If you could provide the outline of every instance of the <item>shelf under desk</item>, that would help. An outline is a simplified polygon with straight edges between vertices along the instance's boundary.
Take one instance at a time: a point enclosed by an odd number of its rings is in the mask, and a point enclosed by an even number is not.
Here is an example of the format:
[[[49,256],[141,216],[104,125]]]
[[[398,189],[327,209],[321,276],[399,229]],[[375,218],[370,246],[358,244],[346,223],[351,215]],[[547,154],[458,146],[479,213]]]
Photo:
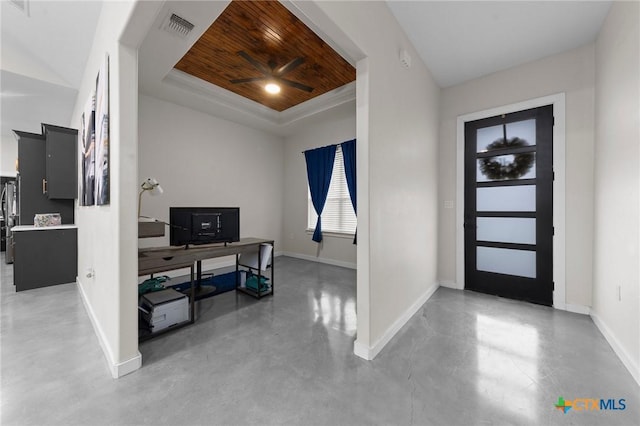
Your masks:
[[[259,298],[274,294],[274,264],[273,259],[275,250],[271,249],[271,271],[270,275],[271,285],[269,291],[255,291],[239,286],[238,272],[239,268],[239,256],[244,253],[248,253],[257,250],[260,254],[260,245],[265,244],[274,245],[274,240],[255,238],[242,238],[237,242],[222,244],[210,244],[185,247],[168,246],[151,248],[140,248],[138,252],[138,276],[151,275],[176,269],[191,268],[191,288],[190,303],[191,319],[189,323],[193,323],[195,316],[195,288],[194,284],[200,285],[202,275],[201,264],[202,260],[235,255],[236,263],[236,291]],[[262,272],[258,269],[258,284],[263,276]],[[194,263],[196,267],[196,280],[194,281]],[[175,326],[166,330],[172,330],[179,327]]]
[[[189,299],[189,319],[159,331],[154,332],[150,330],[148,333],[140,334],[140,327],[138,330],[139,332],[138,341],[141,342],[154,338],[158,336],[194,323],[195,321],[195,292],[194,269],[194,263],[189,263],[179,264],[177,263],[170,266],[165,265],[164,269],[160,269],[143,273],[139,272],[138,276],[147,275],[152,275],[159,272],[166,272],[172,270],[187,268],[190,268],[190,279],[191,281],[189,294],[187,296]]]

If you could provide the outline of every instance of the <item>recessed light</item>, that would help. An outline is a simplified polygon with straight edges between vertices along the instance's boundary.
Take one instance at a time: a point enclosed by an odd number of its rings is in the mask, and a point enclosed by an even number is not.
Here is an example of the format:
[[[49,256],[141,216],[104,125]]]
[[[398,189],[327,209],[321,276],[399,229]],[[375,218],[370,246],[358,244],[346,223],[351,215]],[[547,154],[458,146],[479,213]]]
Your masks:
[[[269,83],[265,85],[265,89],[268,93],[272,94],[276,94],[280,92],[281,90],[280,86],[274,83]]]

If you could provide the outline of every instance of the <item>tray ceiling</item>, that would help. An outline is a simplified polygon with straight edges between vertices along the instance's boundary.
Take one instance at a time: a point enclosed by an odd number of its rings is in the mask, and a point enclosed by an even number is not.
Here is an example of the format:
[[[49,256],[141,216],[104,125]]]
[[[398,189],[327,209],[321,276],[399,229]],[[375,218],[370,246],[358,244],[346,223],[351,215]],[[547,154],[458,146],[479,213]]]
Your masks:
[[[245,97],[277,111],[282,111],[355,81],[356,73],[353,67],[293,14],[277,1],[232,1],[229,5],[174,67],[179,70]],[[278,77],[278,71],[284,71],[279,77],[290,82],[280,82],[281,91],[277,94],[268,94],[264,88],[271,78],[261,78],[272,74]],[[231,80],[260,79],[261,80],[235,83]],[[308,86],[312,91],[303,90],[301,86]]]

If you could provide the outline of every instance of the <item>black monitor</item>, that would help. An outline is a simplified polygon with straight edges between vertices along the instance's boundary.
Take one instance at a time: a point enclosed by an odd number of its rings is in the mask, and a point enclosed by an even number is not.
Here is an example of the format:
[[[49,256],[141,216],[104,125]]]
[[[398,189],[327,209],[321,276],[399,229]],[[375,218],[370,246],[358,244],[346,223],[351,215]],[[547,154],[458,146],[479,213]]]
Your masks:
[[[240,216],[238,207],[170,207],[170,245],[175,246],[217,243],[225,243],[239,241],[240,237]]]

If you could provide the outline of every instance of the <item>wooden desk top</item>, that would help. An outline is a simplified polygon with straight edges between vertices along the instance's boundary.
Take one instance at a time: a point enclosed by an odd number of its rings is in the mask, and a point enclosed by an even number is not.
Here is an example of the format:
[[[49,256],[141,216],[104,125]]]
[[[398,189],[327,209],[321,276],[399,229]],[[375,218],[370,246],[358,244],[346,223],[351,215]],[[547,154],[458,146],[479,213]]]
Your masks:
[[[146,275],[185,267],[189,267],[197,261],[206,259],[239,254],[248,251],[254,250],[261,244],[274,244],[274,240],[255,238],[241,238],[239,242],[228,243],[227,245],[221,244],[193,245],[186,249],[184,246],[170,246],[150,248],[143,248],[139,249],[138,258],[138,275]]]

